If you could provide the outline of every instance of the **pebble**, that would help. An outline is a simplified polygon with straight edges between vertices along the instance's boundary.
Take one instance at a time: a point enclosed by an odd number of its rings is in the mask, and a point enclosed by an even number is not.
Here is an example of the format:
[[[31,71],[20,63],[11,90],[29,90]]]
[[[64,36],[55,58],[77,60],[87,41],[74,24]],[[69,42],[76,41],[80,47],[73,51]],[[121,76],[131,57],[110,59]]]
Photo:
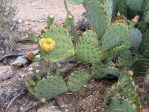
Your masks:
[[[11,77],[12,77],[13,73],[12,68],[9,66],[0,66],[0,80],[5,80]]]
[[[33,71],[33,70],[32,66],[30,69],[29,67],[29,71]]]
[[[30,25],[30,23],[26,21],[25,20],[25,25]]]
[[[23,20],[22,19],[18,19],[17,22],[19,24],[23,23]]]

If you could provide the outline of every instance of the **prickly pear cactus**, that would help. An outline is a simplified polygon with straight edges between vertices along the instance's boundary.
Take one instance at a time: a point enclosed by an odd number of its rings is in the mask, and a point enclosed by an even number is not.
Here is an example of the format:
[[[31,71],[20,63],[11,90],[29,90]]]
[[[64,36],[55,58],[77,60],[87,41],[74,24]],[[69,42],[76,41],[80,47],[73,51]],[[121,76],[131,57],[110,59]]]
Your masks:
[[[88,31],[85,31],[79,39],[79,41],[88,40],[86,41],[91,41],[95,43],[97,46],[99,43],[99,39],[98,35],[95,31],[91,30],[86,30]]]
[[[48,76],[47,78],[44,78],[35,85],[33,89],[35,97],[39,99],[44,98],[46,100],[53,98],[57,96],[66,91],[67,91],[67,87],[65,82],[60,76],[56,75],[52,76]]]
[[[142,42],[142,36],[141,32],[137,29],[133,28],[134,29],[130,29],[130,33],[129,37],[131,41],[132,45],[131,50],[133,53],[136,53],[138,50]]]
[[[106,54],[107,58],[108,57],[120,54],[122,52],[127,50],[131,48],[131,42],[128,40],[127,40],[120,46],[116,47],[108,52]]]
[[[113,8],[112,15],[112,19],[116,18],[117,17],[118,9],[118,1],[120,0],[114,0],[113,3]]]
[[[132,10],[137,11],[141,11],[142,9],[143,4],[144,0],[126,0],[127,6]]]
[[[41,58],[42,58],[46,61],[55,62],[65,59],[74,55],[75,54],[73,44],[71,40],[72,37],[69,34],[68,30],[64,28],[61,26],[52,26],[54,27],[50,27],[50,29],[48,29],[40,36],[43,38],[48,38],[48,37],[52,39],[54,42],[55,40],[55,48],[49,52],[48,53],[44,51],[40,48],[40,50]]]
[[[118,9],[121,14],[126,17],[129,15],[127,13],[128,7],[126,3],[126,0],[118,0]]]
[[[129,32],[128,27],[126,25],[122,24],[114,24],[110,26],[105,32],[105,33],[101,39],[101,47],[103,51],[107,52],[116,47],[120,46],[127,40],[129,40],[128,36]]]
[[[108,26],[110,25],[112,17],[112,14],[113,4],[111,0],[104,0],[104,2],[97,0],[84,0],[83,5],[85,7],[86,11],[86,16],[88,21],[90,25],[93,29],[94,30],[98,33],[99,37],[101,37],[105,31]]]
[[[143,19],[146,23],[149,23],[149,9],[148,9],[144,12]]]
[[[137,60],[132,64],[131,68],[133,71],[135,75],[144,75],[149,67],[149,60],[147,59],[141,59],[141,58]]]
[[[130,101],[128,102],[132,102],[130,103],[134,105],[132,106],[137,108],[135,109],[139,112],[143,111],[142,110],[141,103],[139,98],[136,92],[136,90],[133,79],[125,74],[124,76],[124,73],[118,83],[112,86],[113,87],[109,89],[111,90],[108,90],[106,97],[106,101],[105,99],[106,104],[107,104],[111,105],[111,109],[112,107],[111,103],[113,102],[109,102],[113,100],[113,98],[117,100],[117,101],[121,101],[124,102],[126,98]],[[128,107],[124,108],[127,109],[127,108]]]
[[[101,64],[103,63],[95,64],[93,64],[90,71],[92,76],[95,78],[102,78],[108,75],[112,75],[118,77],[119,77],[120,73],[118,69],[115,67],[114,68],[114,64],[112,62],[110,63]]]
[[[149,43],[148,45],[149,41],[149,33],[148,32],[144,34],[143,33],[143,38],[139,51],[140,49],[141,55],[142,53],[145,57],[149,57]]]
[[[82,38],[81,36],[77,43],[76,48],[76,54],[77,58],[79,58],[81,60],[91,63],[97,63],[101,61],[102,57],[102,50],[101,50],[99,45],[98,44],[98,40],[97,36],[95,32],[89,31],[90,32],[86,32],[82,35],[84,36]],[[90,38],[90,35],[93,35],[93,38]]]
[[[126,99],[122,98],[119,94],[119,98],[112,98],[110,102],[110,105],[108,107],[107,112],[120,112],[118,111],[122,112],[120,111],[129,112],[136,112],[137,110],[135,105],[131,103],[133,102],[129,101],[129,99]]]
[[[91,76],[84,70],[80,70],[82,71],[77,71],[71,74],[72,75],[68,78],[67,85],[69,90],[75,92],[79,91],[81,88],[82,87],[87,83]]]
[[[117,57],[116,64],[119,68],[124,68],[122,69],[128,70],[129,68],[130,66],[131,68],[131,63],[129,63],[133,61],[132,58],[133,60],[132,55],[132,53],[128,50],[123,52]]]

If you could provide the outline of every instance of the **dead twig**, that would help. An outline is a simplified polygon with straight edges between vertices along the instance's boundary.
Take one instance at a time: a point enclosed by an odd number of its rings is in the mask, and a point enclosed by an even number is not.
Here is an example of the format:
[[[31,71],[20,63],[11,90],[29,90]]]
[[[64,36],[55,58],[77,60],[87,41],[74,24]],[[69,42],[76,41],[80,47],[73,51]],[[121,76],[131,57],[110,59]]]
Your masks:
[[[3,56],[0,58],[0,62],[1,62],[6,58],[12,57],[15,56],[22,56],[24,54],[20,53],[22,54],[10,54]]]

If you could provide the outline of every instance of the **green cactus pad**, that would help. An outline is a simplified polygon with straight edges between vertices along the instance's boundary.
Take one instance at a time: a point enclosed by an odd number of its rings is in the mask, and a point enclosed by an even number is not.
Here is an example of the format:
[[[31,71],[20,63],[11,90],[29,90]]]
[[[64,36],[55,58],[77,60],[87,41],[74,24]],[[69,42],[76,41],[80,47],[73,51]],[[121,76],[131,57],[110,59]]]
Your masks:
[[[108,51],[114,48],[122,45],[124,41],[128,40],[128,37],[129,31],[127,26],[123,24],[113,24],[112,26],[107,29],[101,40],[101,46],[103,50],[104,51]]]
[[[141,12],[144,13],[149,7],[149,1],[147,0],[143,0],[143,4]]]
[[[41,58],[42,58],[46,61],[55,62],[65,59],[74,55],[75,54],[73,44],[71,40],[72,37],[70,36],[68,31],[66,30],[68,29],[66,29],[61,26],[53,26],[55,27],[51,27],[51,28],[46,30],[45,33],[43,33],[41,37],[44,38],[50,37],[51,39],[55,41],[56,45],[54,49],[52,51],[48,52],[48,53],[44,51],[40,48],[40,50]]]
[[[119,88],[120,95],[121,93],[123,97],[124,96],[126,98],[127,98],[133,102],[136,106],[138,111],[141,112],[142,108],[141,104],[140,99],[136,91],[135,83],[134,82],[132,78],[126,75],[125,74],[122,78],[121,82],[118,83],[119,86],[119,84],[123,86],[123,90],[121,87],[121,89]]]
[[[146,23],[149,23],[149,9],[148,9],[144,12],[143,19]]]
[[[126,3],[126,0],[118,0],[118,9],[120,13],[126,17],[127,17],[128,14],[127,13],[128,7]]]
[[[122,99],[118,98],[112,98],[109,106],[108,107],[107,112],[136,112],[136,109],[135,105],[131,104],[133,103],[127,99],[124,99],[120,98]]]
[[[119,77],[120,73],[118,69],[114,67],[110,66],[107,65],[109,64],[94,64],[93,66],[92,64],[91,71],[90,69],[91,75],[95,78],[102,78],[108,75],[108,74],[113,75],[117,77]]]
[[[79,41],[81,41],[85,40],[94,42],[97,46],[98,44],[98,35],[95,31],[91,30],[87,30],[87,31],[83,33],[81,37],[80,36]]]
[[[88,21],[90,25],[93,29],[94,30],[98,33],[99,37],[101,37],[105,31],[106,29],[110,24],[112,16],[112,8],[113,8],[112,6],[113,4],[111,0],[104,0],[104,5],[101,1],[95,0],[84,0],[84,3],[83,4],[86,10],[86,16]]]
[[[138,50],[142,42],[142,36],[141,32],[137,29],[134,28],[130,30],[130,34],[129,37],[132,44],[131,51],[134,53],[136,53]]]
[[[121,68],[122,67],[124,69],[128,69],[131,65],[130,61],[131,63],[132,61],[132,55],[130,51],[129,50],[122,52],[118,57],[116,63],[117,66]]]
[[[148,32],[143,35],[143,40],[141,44],[140,49],[139,49],[142,54],[147,57],[149,57],[149,43],[148,45],[149,41],[149,33]]]
[[[131,70],[132,69],[135,75],[144,75],[149,67],[149,60],[147,59],[141,59],[141,58],[137,60],[132,64]]]
[[[83,70],[79,71],[77,71],[71,74],[72,75],[68,78],[67,85],[70,91],[76,92],[80,90],[81,88],[82,87],[87,83],[91,76],[85,71]]]
[[[53,76],[49,76],[45,79],[44,77],[41,81],[39,81],[35,87],[34,92],[35,90],[35,95],[38,99],[43,98],[47,100],[55,97],[66,91],[67,91],[67,87],[65,81],[59,76],[55,75]]]
[[[117,47],[116,47],[108,52],[107,51],[107,55],[105,56],[109,57],[120,54],[122,52],[128,50],[131,46],[131,44],[129,40],[126,40],[121,46]]]
[[[118,0],[114,0],[113,3],[113,8],[112,15],[112,19],[113,19],[117,17],[118,9]]]
[[[126,0],[127,6],[132,10],[137,11],[141,11],[142,10],[143,0]]]
[[[84,40],[80,40],[77,44],[76,49],[76,53],[77,59],[78,57],[81,61],[82,60],[86,62],[93,63],[97,63],[101,61],[102,57],[102,52],[98,46],[98,45],[91,41]]]

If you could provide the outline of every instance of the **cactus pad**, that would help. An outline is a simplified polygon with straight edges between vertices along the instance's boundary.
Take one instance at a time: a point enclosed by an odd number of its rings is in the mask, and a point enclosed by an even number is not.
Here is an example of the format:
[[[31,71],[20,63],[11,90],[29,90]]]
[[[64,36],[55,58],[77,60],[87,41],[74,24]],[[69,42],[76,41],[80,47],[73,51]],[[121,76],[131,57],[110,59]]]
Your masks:
[[[108,107],[108,111],[106,112],[120,112],[122,111],[127,112],[136,112],[136,108],[134,104],[132,104],[132,102],[127,99],[124,99],[120,97],[121,98],[112,98],[109,106]]]
[[[124,41],[128,40],[128,37],[129,31],[127,26],[123,24],[113,24],[112,26],[107,29],[101,40],[101,46],[103,50],[104,51],[108,51],[123,44]]]
[[[98,45],[91,41],[84,40],[80,40],[77,44],[76,49],[76,56],[81,60],[91,63],[97,63],[101,61],[102,57],[102,52],[100,48],[99,49]]]
[[[118,0],[118,9],[120,13],[126,17],[127,17],[127,13],[128,7],[126,3],[126,0]]]
[[[149,9],[148,9],[144,12],[143,19],[146,23],[149,23]]]
[[[113,4],[111,0],[104,0],[104,3],[100,2],[102,1],[94,0],[84,0],[84,3],[83,4],[86,10],[86,16],[88,21],[90,25],[93,29],[94,30],[98,33],[99,37],[101,37],[105,31],[106,29],[110,24],[112,16],[112,6]]]
[[[131,44],[129,40],[126,40],[121,46],[117,47],[116,47],[108,52],[107,53],[107,57],[112,56],[119,54],[123,51],[128,50],[131,46]]]
[[[117,66],[121,68],[122,66],[124,69],[128,69],[131,65],[130,61],[131,63],[132,61],[132,55],[130,51],[129,50],[122,52],[118,57],[116,63]]]
[[[40,53],[42,58],[46,61],[56,62],[67,58],[73,56],[75,54],[73,44],[71,40],[72,37],[69,34],[67,30],[67,29],[64,28],[60,26],[53,26],[55,27],[51,27],[51,28],[46,30],[45,33],[44,33],[40,36],[43,38],[51,37],[50,38],[55,41],[55,48],[51,51],[48,53],[44,51],[40,48]]]
[[[45,79],[44,77],[41,81],[39,81],[35,87],[34,91],[36,92],[34,94],[38,99],[43,98],[47,100],[55,97],[66,91],[67,91],[67,89],[66,84],[62,78],[56,75],[54,76],[49,76]]]
[[[85,71],[83,70],[81,71],[77,71],[73,73],[72,74],[68,79],[67,84],[68,87],[70,91],[76,92],[82,88],[80,87],[82,87],[87,83],[91,76]]]
[[[143,0],[126,0],[127,6],[132,10],[137,11],[141,11],[142,10]]]
[[[149,60],[147,59],[139,59],[137,60],[133,63],[131,68],[133,71],[135,75],[141,75],[145,74],[147,70],[149,67]]]
[[[129,38],[130,38],[132,44],[131,51],[134,53],[136,53],[140,46],[142,42],[142,36],[141,32],[137,29],[134,28],[130,30],[130,34]]]
[[[98,35],[95,31],[91,30],[87,30],[87,31],[83,33],[81,37],[79,39],[80,41],[85,40],[94,42],[97,46],[98,44]]]
[[[112,19],[113,19],[117,17],[118,9],[118,0],[114,0],[113,3],[113,8],[112,15]]]
[[[90,71],[92,76],[95,78],[102,78],[110,74],[111,75],[115,75],[113,76],[119,77],[120,73],[118,69],[114,67],[110,66],[107,65],[109,64],[94,64],[93,66],[92,64],[91,70],[92,71]]]
[[[149,43],[148,45],[149,41],[149,34],[147,33],[146,32],[143,36],[143,40],[141,44],[140,49],[139,49],[142,54],[147,57],[149,57]]]

